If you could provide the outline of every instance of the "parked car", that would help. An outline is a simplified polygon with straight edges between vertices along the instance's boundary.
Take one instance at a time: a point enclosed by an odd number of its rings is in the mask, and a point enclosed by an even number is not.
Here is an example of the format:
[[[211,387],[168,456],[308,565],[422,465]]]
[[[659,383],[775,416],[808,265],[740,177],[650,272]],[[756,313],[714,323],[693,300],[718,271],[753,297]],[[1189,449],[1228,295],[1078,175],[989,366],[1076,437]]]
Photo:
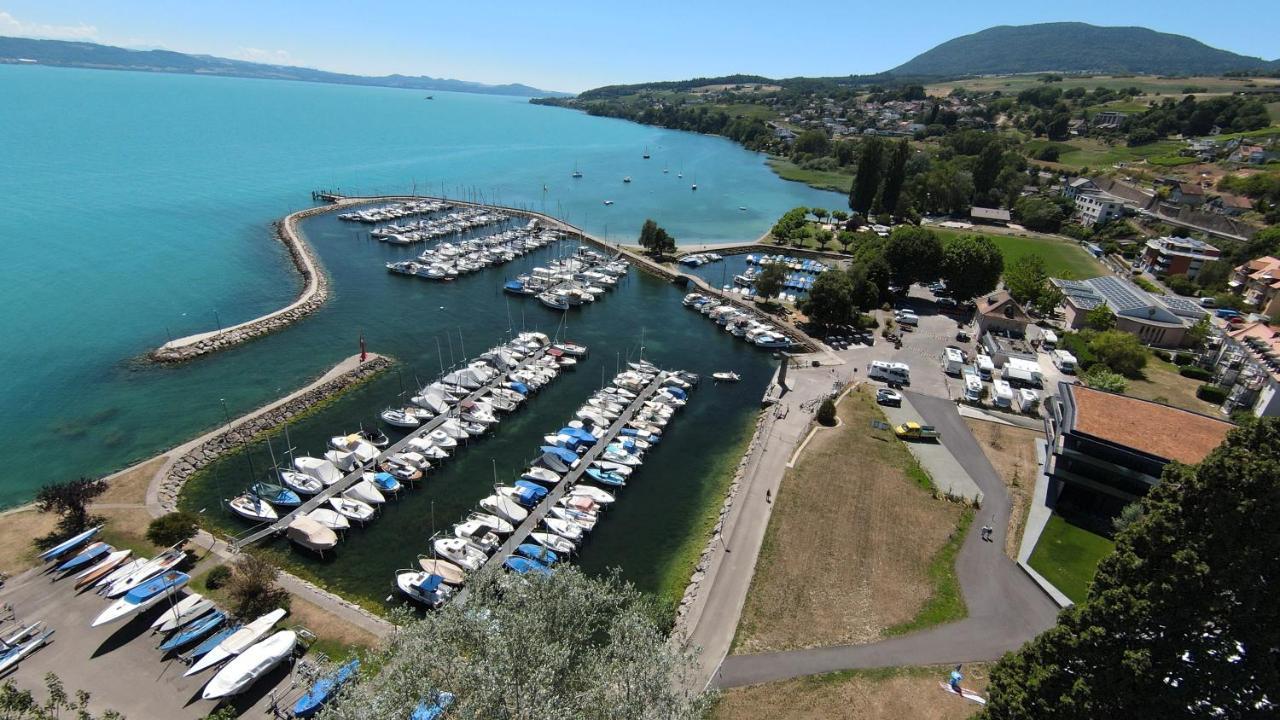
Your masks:
[[[896,407],[900,407],[902,402],[902,395],[898,391],[888,388],[879,388],[876,394],[876,402],[881,405]]]
[[[922,425],[916,422],[908,422],[894,427],[895,434],[900,438],[906,440],[932,440],[940,437],[940,433],[935,427],[928,425]]]
[[[958,342],[968,342],[971,340],[970,336],[966,331],[961,330],[956,333],[955,340]]]
[[[955,299],[948,297],[940,297],[935,300],[935,304],[939,307],[953,309],[958,307],[958,303]]]

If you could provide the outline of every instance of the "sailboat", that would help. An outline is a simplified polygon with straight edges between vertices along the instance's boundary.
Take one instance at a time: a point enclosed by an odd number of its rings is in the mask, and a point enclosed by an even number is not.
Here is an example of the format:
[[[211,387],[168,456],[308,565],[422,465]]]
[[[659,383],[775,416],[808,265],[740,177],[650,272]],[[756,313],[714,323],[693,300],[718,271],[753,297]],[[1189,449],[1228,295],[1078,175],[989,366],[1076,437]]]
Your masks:
[[[578,168],[576,161],[571,177],[578,179],[582,178],[583,176],[582,172]]]
[[[694,179],[694,180],[691,186],[691,191],[695,191],[699,188],[698,187],[696,180],[696,176],[695,174]]]
[[[642,156],[642,158],[646,160],[650,159],[650,155],[647,145]]]

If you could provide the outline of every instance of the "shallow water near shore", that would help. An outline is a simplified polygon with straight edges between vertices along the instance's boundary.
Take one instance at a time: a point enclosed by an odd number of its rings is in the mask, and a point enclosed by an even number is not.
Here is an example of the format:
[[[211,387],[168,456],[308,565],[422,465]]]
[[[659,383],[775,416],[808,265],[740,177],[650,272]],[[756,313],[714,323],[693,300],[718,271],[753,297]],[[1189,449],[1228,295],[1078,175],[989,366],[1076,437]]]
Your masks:
[[[0,507],[26,501],[45,483],[108,472],[166,449],[219,423],[226,412],[235,417],[303,383],[354,351],[362,330],[372,350],[410,358],[423,350],[419,343],[448,326],[462,326],[469,351],[493,342],[506,325],[496,277],[487,274],[484,304],[439,322],[438,307],[409,305],[402,278],[388,278],[374,257],[354,252],[353,227],[335,224],[333,232],[353,245],[323,248],[320,254],[335,282],[326,308],[284,332],[180,367],[158,367],[134,361],[166,339],[234,324],[285,305],[301,286],[282,245],[271,238],[271,222],[309,203],[310,189],[339,188],[348,192],[441,192],[545,210],[611,239],[631,239],[648,216],[687,242],[754,239],[792,205],[838,207],[844,198],[779,180],[763,165],[763,158],[720,138],[675,132],[529,104],[517,98],[435,93],[433,102],[412,91],[255,80],[0,65],[0,134],[7,139],[0,190],[6,200],[0,231],[8,256],[0,268],[0,369],[0,452],[7,460],[0,482]],[[657,284],[653,296],[607,300],[630,318],[610,318],[633,329],[640,315],[683,312]],[[351,263],[370,272],[348,281],[340,269]],[[485,332],[469,315],[499,318]],[[575,162],[586,177],[570,179]]]

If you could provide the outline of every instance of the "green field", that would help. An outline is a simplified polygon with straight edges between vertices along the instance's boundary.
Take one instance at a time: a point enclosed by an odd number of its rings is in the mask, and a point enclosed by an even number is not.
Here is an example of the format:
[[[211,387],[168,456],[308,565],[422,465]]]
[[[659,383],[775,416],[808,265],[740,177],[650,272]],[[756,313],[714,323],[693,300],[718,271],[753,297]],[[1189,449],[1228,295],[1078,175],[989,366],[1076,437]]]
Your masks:
[[[831,171],[821,171],[802,168],[783,158],[770,158],[767,162],[770,168],[784,180],[802,182],[818,189],[848,193],[852,183],[852,175]]]
[[[1029,565],[1077,604],[1085,599],[1099,562],[1114,549],[1114,543],[1108,539],[1073,525],[1056,513],[1050,518],[1029,560]]]
[[[1108,167],[1118,163],[1139,163],[1149,159],[1155,164],[1167,165],[1174,164],[1173,160],[1194,162],[1193,158],[1181,158],[1177,153],[1186,146],[1182,141],[1167,140],[1131,147],[1121,144],[1110,146],[1096,139],[1078,138],[1063,142],[1055,142],[1047,140],[1031,140],[1024,146],[1028,156],[1033,157],[1043,148],[1053,146],[1060,151],[1059,164],[1078,168],[1082,167],[1099,168]]]
[[[1280,87],[1280,80],[1269,78],[1233,78],[1211,77],[1167,78],[1153,76],[1116,76],[1066,77],[1052,86],[1065,90],[1072,87],[1083,87],[1090,90],[1100,87],[1116,90],[1135,86],[1148,95],[1181,96],[1183,89],[1189,86],[1204,87],[1209,94],[1231,93],[1249,89],[1250,84],[1260,87]],[[953,88],[960,87],[979,92],[1001,91],[1005,94],[1015,93],[1028,88],[1041,86],[1040,78],[1044,73],[1022,75],[970,78],[926,85],[926,91],[932,95],[947,95]]]
[[[1105,274],[1106,268],[1081,246],[1072,240],[1043,237],[1031,237],[986,233],[979,230],[965,231],[929,228],[943,237],[962,235],[980,234],[988,238],[1001,249],[1006,267],[1025,255],[1039,255],[1044,262],[1047,272],[1053,277],[1080,279],[1090,278]]]

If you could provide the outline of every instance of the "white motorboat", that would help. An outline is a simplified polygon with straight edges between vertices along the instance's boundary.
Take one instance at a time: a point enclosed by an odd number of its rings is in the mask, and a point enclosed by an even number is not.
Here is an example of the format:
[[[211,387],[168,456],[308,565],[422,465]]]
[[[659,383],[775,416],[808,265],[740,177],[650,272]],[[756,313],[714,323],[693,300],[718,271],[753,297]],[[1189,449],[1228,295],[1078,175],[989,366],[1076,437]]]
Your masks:
[[[405,409],[386,409],[380,415],[381,419],[386,423],[394,427],[409,429],[417,428],[421,423],[416,414],[409,410]]]
[[[194,675],[231,657],[241,654],[267,633],[278,622],[286,615],[286,610],[278,608],[245,625],[230,635],[202,657],[184,673],[184,677]]]
[[[471,433],[464,429],[458,419],[454,418],[447,418],[439,427],[437,431],[456,441],[465,439],[471,436]],[[433,432],[433,440],[435,433]]]
[[[742,377],[736,372],[716,372],[711,375],[716,381],[731,382],[738,382]]]
[[[584,495],[565,495],[558,499],[555,504],[561,507],[594,514],[598,516],[604,510],[603,506],[596,503],[590,498]]]
[[[589,531],[593,530],[598,519],[594,514],[575,510],[556,505],[553,505],[549,510],[549,514],[553,517],[579,525],[585,531]]]
[[[633,466],[609,460],[596,460],[592,462],[592,467],[597,467],[608,472],[612,472],[624,477],[629,477],[633,470]]]
[[[198,617],[214,607],[214,603],[198,593],[193,593],[184,598],[163,612],[155,620],[150,627],[151,631],[168,632]]]
[[[324,485],[320,480],[304,473],[293,470],[282,469],[278,471],[279,478],[284,485],[289,488],[300,494],[311,495],[317,494],[323,489]]]
[[[473,512],[468,515],[468,520],[474,520],[482,524],[498,535],[509,535],[514,532],[514,527],[510,522],[491,514]]]
[[[468,520],[453,526],[454,536],[468,541],[486,553],[490,553],[501,544],[501,540],[486,525],[474,520]]]
[[[228,501],[228,507],[243,518],[257,522],[271,522],[276,520],[280,517],[274,507],[259,497],[250,493],[245,493]]]
[[[452,444],[448,446],[440,445],[436,443],[435,431],[424,437],[416,437],[411,439],[407,445],[412,451],[432,460],[442,460],[450,457],[446,447],[456,447],[456,442],[441,433],[445,440],[449,440]]]
[[[363,523],[369,521],[376,514],[373,507],[359,500],[344,496],[329,497],[329,503],[334,510],[348,519]]]
[[[429,433],[428,437],[434,445],[443,449],[448,450],[457,447],[457,439],[451,435],[442,428],[438,428]],[[466,437],[465,431],[463,433],[459,427],[457,431],[462,433],[462,437]]]
[[[317,520],[306,515],[302,515],[291,521],[286,531],[286,537],[291,541],[307,549],[317,552],[323,552],[337,546],[338,538],[334,530]]]
[[[562,478],[560,475],[547,468],[539,466],[534,466],[523,472],[522,479],[534,481],[554,485],[559,483]]]
[[[452,595],[452,590],[443,577],[426,571],[402,570],[396,572],[396,585],[401,592],[415,601],[433,609],[442,605]]]
[[[495,494],[482,499],[479,504],[484,509],[515,524],[523,522],[528,516],[528,511],[510,499],[500,495]]]
[[[568,494],[571,496],[576,495],[588,497],[597,504],[604,506],[612,504],[616,498],[610,493],[602,489],[593,486],[580,484],[573,487]]]
[[[313,510],[307,514],[307,516],[328,528],[336,532],[346,530],[350,528],[350,522],[345,516],[330,508],[321,507]]]
[[[299,457],[294,460],[294,466],[296,470],[318,480],[325,486],[333,485],[342,479],[344,475],[334,464],[324,459],[309,457]]]
[[[469,571],[473,571],[482,566],[488,557],[484,552],[472,545],[468,541],[458,538],[438,538],[433,543],[433,549],[437,554],[455,564]]]
[[[256,681],[292,655],[297,643],[297,634],[290,630],[282,630],[242,652],[214,676],[204,688],[202,695],[203,700],[214,700],[239,694],[253,685]]]
[[[450,408],[450,403],[446,395],[440,392],[430,390],[420,395],[412,397],[409,401],[413,404],[426,409],[438,415],[447,413]]]
[[[553,533],[539,532],[531,532],[530,537],[537,543],[553,551],[566,556],[572,553],[575,549],[574,544],[568,540],[560,536]]]
[[[351,485],[342,494],[348,498],[356,500],[372,506],[379,505],[385,503],[386,498],[376,485],[366,476]]]
[[[456,586],[462,586],[465,582],[465,571],[460,567],[446,560],[420,555],[418,559],[418,564],[423,571],[441,576],[446,583]]]
[[[358,461],[362,465],[372,461],[378,456],[379,452],[375,446],[361,437],[357,432],[348,435],[332,437],[329,442],[333,449],[354,453]]]
[[[580,344],[567,341],[552,343],[552,347],[560,351],[566,355],[577,357],[585,356],[588,352],[588,348]]]
[[[542,524],[554,533],[574,543],[579,543],[583,539],[584,531],[582,527],[574,523],[554,517],[543,517]]]
[[[109,586],[104,594],[108,597],[115,598],[125,594],[142,584],[154,576],[172,569],[184,560],[186,556],[183,551],[176,549],[170,549],[143,563],[135,571],[116,580]]]

